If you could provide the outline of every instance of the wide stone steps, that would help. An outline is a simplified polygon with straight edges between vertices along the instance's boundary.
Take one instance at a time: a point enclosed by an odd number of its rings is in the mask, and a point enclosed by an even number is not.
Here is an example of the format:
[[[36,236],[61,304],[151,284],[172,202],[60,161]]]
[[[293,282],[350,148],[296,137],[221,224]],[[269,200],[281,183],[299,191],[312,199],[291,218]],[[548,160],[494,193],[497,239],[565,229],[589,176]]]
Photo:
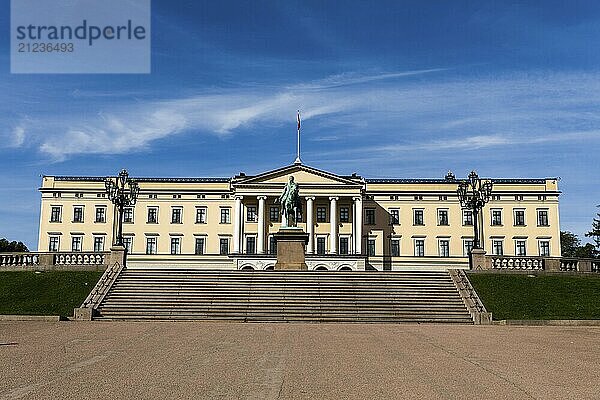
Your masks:
[[[129,270],[125,269],[99,307],[99,319],[126,320],[211,320],[267,322],[271,321],[290,322],[409,322],[472,323],[472,320],[449,275],[442,272],[370,272],[366,273],[346,272],[217,271],[171,270]]]

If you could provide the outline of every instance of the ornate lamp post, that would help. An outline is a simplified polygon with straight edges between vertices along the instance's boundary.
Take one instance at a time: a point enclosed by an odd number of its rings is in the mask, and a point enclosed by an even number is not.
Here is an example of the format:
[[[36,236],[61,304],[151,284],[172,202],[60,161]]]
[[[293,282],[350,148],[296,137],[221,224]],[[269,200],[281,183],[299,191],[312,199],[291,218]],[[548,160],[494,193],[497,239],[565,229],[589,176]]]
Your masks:
[[[117,207],[118,213],[118,228],[116,242],[115,244],[119,246],[123,246],[123,220],[124,208],[135,204],[139,193],[139,187],[137,183],[129,177],[127,170],[123,169],[116,178],[108,177],[105,180],[105,189],[109,199]]]
[[[473,249],[481,249],[478,225],[478,216],[480,211],[490,199],[490,197],[492,190],[492,182],[488,180],[484,182],[477,174],[475,171],[471,171],[466,181],[460,181],[457,191],[461,207],[467,209],[472,210],[473,214],[474,238]]]

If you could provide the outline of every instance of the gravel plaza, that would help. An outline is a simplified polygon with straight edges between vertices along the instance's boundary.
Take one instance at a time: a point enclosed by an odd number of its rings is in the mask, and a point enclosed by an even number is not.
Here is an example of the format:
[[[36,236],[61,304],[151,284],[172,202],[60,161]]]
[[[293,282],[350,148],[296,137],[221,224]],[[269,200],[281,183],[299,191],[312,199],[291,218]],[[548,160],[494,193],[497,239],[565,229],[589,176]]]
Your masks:
[[[222,399],[239,398],[262,399],[356,399],[377,398],[452,399],[456,398],[541,399],[590,399],[599,397],[598,372],[600,368],[600,327],[550,327],[372,324],[269,324],[198,322],[30,322],[0,322],[0,398],[5,399],[176,399]]]

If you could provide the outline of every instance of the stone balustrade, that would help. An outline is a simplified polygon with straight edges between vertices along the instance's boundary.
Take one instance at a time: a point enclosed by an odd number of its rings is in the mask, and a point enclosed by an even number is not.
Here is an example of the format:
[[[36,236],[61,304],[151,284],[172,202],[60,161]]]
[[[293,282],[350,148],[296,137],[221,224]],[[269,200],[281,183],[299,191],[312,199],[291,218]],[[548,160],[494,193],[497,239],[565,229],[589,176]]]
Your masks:
[[[577,258],[567,257],[547,257],[525,256],[488,255],[482,250],[475,250],[471,256],[471,265],[473,270],[514,271],[535,271],[558,272],[569,272],[600,273],[600,259]]]
[[[92,252],[88,253],[78,252],[74,252],[70,253],[58,253],[54,254],[54,265],[101,265],[105,264],[105,257],[110,253],[106,252]]]
[[[54,253],[50,252],[17,252],[13,253],[0,253],[0,270],[10,271],[11,270],[89,270],[104,269],[107,265],[110,252],[58,252]]]
[[[489,256],[491,269],[505,269],[528,270],[544,270],[544,258],[538,257],[514,256],[502,256],[492,255],[494,256]]]
[[[0,253],[0,266],[35,266],[40,264],[40,255],[36,253]]]
[[[562,271],[577,271],[578,269],[578,263],[579,265],[578,259],[574,258],[561,258],[560,261],[560,265],[559,270]]]

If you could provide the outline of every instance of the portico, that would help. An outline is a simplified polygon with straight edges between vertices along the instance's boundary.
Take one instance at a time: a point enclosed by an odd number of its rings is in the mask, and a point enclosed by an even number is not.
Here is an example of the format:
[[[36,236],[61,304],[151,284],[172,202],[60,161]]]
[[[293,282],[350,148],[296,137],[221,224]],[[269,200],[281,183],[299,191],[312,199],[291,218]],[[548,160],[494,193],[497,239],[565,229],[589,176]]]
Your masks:
[[[237,175],[232,182],[235,202],[232,215],[234,226],[233,239],[233,253],[238,254],[274,254],[273,242],[267,239],[274,233],[278,231],[282,223],[281,205],[277,203],[277,199],[288,177],[293,175],[298,183],[302,208],[297,224],[310,236],[306,249],[306,254],[319,254],[342,255],[361,254],[362,246],[362,190],[364,183],[359,176],[342,177],[302,165],[297,164],[246,179],[244,175]],[[326,248],[316,246],[317,238],[326,236]],[[253,242],[252,237],[256,237],[256,248],[252,248],[248,244]],[[343,245],[339,245],[342,237]]]

